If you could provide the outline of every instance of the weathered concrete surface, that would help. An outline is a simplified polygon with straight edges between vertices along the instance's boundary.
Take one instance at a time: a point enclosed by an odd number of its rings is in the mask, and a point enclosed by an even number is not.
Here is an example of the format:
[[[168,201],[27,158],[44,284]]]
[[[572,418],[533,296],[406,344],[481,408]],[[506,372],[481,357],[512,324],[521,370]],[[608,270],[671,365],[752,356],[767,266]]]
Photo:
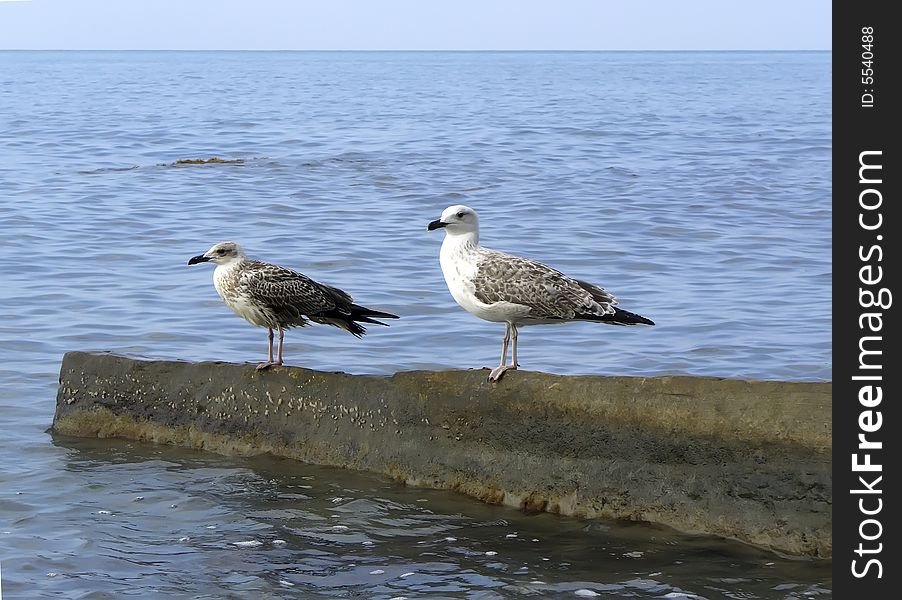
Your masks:
[[[137,360],[115,355],[72,352],[64,356],[53,431],[76,436],[120,437],[240,454],[271,453],[308,462],[383,473],[414,485],[454,489],[486,501],[589,518],[633,519],[664,524],[683,531],[730,537],[790,554],[830,557],[832,548],[831,445],[831,384],[748,381],[693,377],[626,377],[560,376],[531,372],[509,372],[499,384],[487,383],[485,371],[402,372],[390,377],[349,375],[285,367],[257,373],[252,365]]]

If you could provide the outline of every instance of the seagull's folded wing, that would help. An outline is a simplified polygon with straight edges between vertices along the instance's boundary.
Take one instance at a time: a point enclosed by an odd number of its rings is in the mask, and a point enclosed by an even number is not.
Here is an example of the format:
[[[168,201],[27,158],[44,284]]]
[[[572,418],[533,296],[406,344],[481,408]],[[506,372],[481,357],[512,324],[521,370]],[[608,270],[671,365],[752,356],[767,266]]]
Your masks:
[[[316,315],[333,311],[336,307],[336,297],[328,291],[328,286],[322,286],[305,275],[283,267],[262,263],[242,273],[240,283],[242,290],[249,298],[275,312],[284,318],[301,319],[303,315]]]
[[[566,320],[577,318],[581,315],[598,315],[613,314],[616,298],[604,289],[572,278],[555,269],[536,261],[499,252],[483,249],[473,281],[476,298],[487,304],[507,302],[530,307],[529,317],[537,319]]]

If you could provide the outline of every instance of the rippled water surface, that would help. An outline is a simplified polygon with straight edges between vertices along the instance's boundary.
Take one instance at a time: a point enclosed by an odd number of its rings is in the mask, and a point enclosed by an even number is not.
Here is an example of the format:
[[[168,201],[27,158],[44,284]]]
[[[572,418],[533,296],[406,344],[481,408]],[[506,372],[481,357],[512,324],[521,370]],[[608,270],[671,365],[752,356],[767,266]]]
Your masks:
[[[411,490],[376,477],[267,459],[233,459],[121,442],[61,439],[49,436],[59,364],[65,350],[95,349],[162,358],[256,361],[265,357],[265,334],[229,313],[213,290],[210,265],[186,266],[187,259],[220,240],[238,240],[256,257],[278,262],[350,291],[360,302],[404,317],[360,340],[327,326],[291,331],[286,338],[287,363],[360,374],[495,365],[503,329],[467,315],[450,299],[437,262],[441,236],[424,229],[448,204],[465,203],[480,211],[484,245],[528,255],[614,291],[624,307],[656,320],[655,328],[616,328],[587,324],[526,328],[519,337],[522,367],[552,372],[641,375],[690,374],[769,379],[830,380],[830,302],[830,53],[113,53],[0,52],[0,267],[4,276],[0,292],[0,558],[4,591],[10,598],[229,597],[589,597],[797,598],[830,595],[829,570],[822,564],[784,559],[729,542],[689,537],[641,525],[592,523],[490,507],[447,492]],[[216,156],[225,163],[177,164]]]

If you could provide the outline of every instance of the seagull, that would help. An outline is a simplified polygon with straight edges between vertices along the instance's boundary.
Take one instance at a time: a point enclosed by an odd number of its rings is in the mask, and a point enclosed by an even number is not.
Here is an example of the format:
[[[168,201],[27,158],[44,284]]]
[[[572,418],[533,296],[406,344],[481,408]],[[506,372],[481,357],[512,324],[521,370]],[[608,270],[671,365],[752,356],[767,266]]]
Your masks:
[[[600,287],[568,276],[553,268],[532,260],[479,246],[479,223],[476,211],[464,205],[453,205],[444,210],[440,218],[428,224],[428,231],[444,229],[446,234],[440,251],[440,264],[451,295],[462,308],[481,319],[505,324],[501,361],[489,374],[489,381],[498,381],[506,371],[518,369],[517,345],[519,325],[554,324],[576,321],[591,321],[616,325],[655,324],[651,320],[615,306],[618,302],[614,295]],[[512,362],[506,363],[508,345],[512,340]]]
[[[309,321],[339,327],[360,338],[366,331],[360,323],[388,325],[373,318],[399,318],[395,315],[367,308],[354,303],[352,297],[344,291],[315,281],[305,275],[284,267],[248,258],[244,251],[237,243],[227,241],[216,244],[203,254],[190,258],[188,266],[209,261],[216,264],[213,276],[214,286],[228,307],[253,325],[268,328],[268,360],[257,365],[258,371],[283,364],[284,329],[307,326]],[[277,359],[273,361],[273,346],[274,330],[278,331],[279,341]]]

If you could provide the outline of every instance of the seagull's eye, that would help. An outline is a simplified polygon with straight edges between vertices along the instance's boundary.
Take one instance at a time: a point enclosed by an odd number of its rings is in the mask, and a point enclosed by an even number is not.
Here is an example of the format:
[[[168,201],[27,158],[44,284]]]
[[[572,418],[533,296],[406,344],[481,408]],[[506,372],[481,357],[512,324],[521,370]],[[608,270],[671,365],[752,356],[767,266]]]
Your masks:
[[[462,219],[465,215],[465,213],[463,212],[458,212],[456,215],[457,218]]]
[[[218,254],[222,255],[226,253],[226,249],[221,248],[217,250],[217,254]]]

